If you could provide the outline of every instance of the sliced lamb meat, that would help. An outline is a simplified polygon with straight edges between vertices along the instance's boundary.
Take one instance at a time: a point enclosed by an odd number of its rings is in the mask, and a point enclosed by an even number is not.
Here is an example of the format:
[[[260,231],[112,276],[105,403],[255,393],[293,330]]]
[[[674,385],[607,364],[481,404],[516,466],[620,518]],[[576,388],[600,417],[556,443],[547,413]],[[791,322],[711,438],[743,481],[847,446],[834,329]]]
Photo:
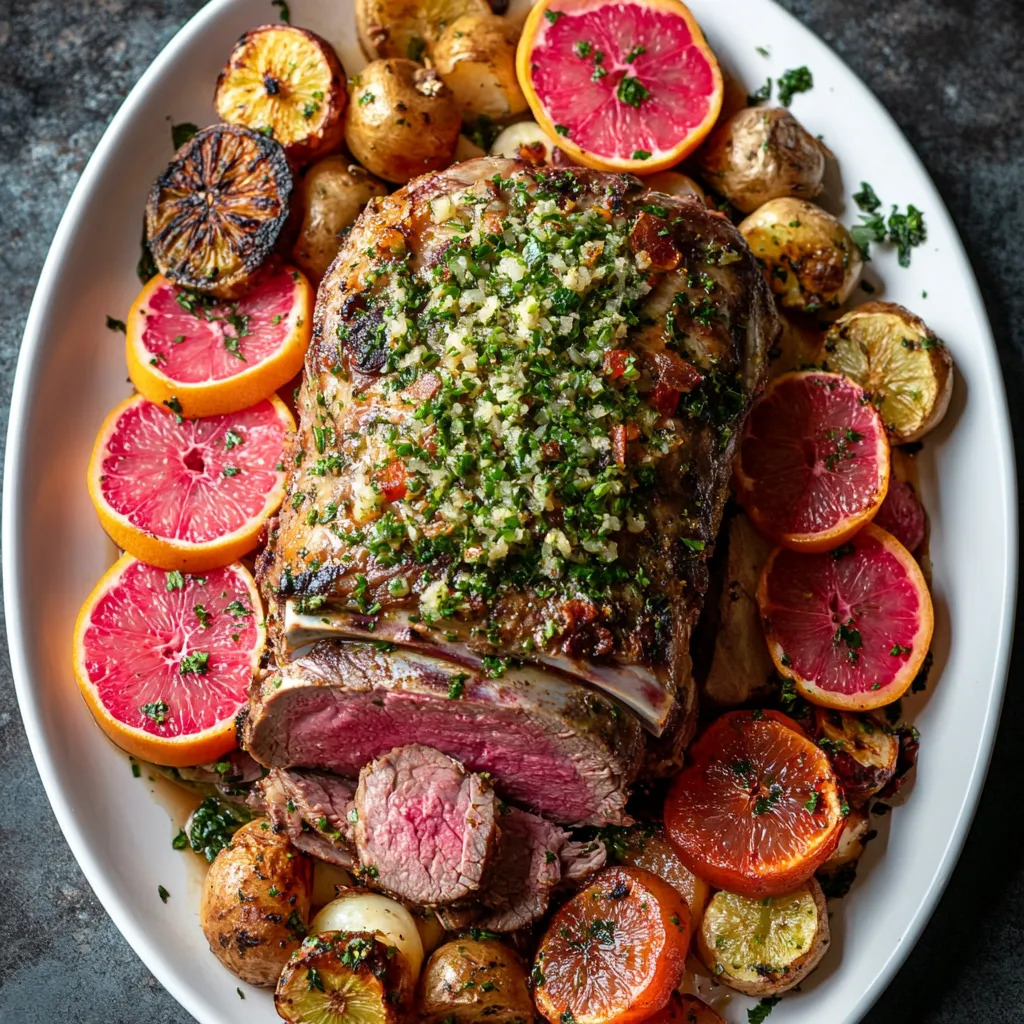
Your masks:
[[[356,813],[355,839],[363,869],[382,887],[402,899],[424,905],[449,905],[476,895],[487,869],[498,838],[495,795],[485,781],[436,749],[413,745],[393,750],[362,770],[355,796]]]
[[[321,641],[295,662],[267,670],[252,684],[250,710],[244,729],[246,747],[257,760],[269,767],[321,769],[354,778],[366,764],[396,747],[419,743],[436,748],[476,772],[488,772],[499,796],[562,824],[625,824],[627,792],[642,762],[642,729],[635,717],[608,697],[546,671],[532,667],[508,668],[499,679],[409,650],[381,651],[370,645]]]
[[[574,841],[567,842],[560,850],[561,872],[562,880],[568,882],[578,882],[605,866],[607,861],[607,850],[604,844],[596,839],[587,843]]]
[[[354,807],[354,785],[339,777],[323,773],[290,771],[272,769],[257,787],[263,792],[266,811],[276,831],[287,831],[294,846],[319,859],[350,869],[357,865],[352,843],[352,824],[349,816]]]

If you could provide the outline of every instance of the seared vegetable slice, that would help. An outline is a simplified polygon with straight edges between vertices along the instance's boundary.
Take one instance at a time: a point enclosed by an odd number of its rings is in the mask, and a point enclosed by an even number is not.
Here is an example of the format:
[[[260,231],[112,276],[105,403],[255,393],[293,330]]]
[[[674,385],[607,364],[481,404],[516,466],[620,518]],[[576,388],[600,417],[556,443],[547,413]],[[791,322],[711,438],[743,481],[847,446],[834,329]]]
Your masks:
[[[848,297],[859,279],[863,263],[861,255],[848,230],[833,216],[814,204],[796,198],[778,198],[765,203],[738,226],[764,270],[766,278],[783,307],[809,313],[815,313],[838,308]]]
[[[555,152],[557,148],[535,121],[521,121],[508,126],[497,135],[490,147],[489,155],[513,159],[518,159],[535,166],[555,163]]]
[[[221,120],[269,134],[283,146],[289,157],[302,164],[340,146],[343,138],[343,115],[347,100],[344,71],[331,45],[311,31],[287,25],[265,25],[249,31],[238,41],[226,66],[219,76],[215,94],[215,107]]]
[[[527,109],[527,102],[518,82],[515,63],[519,31],[509,20],[492,14],[474,15],[460,17],[448,26],[431,53],[434,66],[452,92],[465,118],[474,119],[483,116],[500,119],[521,113]]]
[[[264,817],[239,828],[230,842],[215,858],[205,880],[200,910],[201,924],[212,951],[222,964],[243,980],[251,984],[271,986],[275,984],[282,969],[305,935],[309,912],[312,867],[310,859],[291,847],[286,837],[275,834]]]
[[[644,1021],[666,1005],[681,979],[690,938],[690,915],[682,896],[665,881],[642,869],[617,867],[602,871],[555,914],[538,949],[533,972],[536,1005],[552,1024],[573,1020],[578,1024],[627,1024]]]
[[[151,189],[146,212],[147,232],[153,257],[161,273],[176,284],[223,298],[234,298],[241,294],[271,253],[288,215],[293,179],[284,150],[275,140],[240,126],[218,125],[202,130],[184,145]]]
[[[275,1006],[279,1015],[290,1024],[394,1024],[403,1019],[401,1012],[409,998],[403,958],[369,932],[329,932],[307,938],[281,974],[275,994]]]
[[[857,381],[871,397],[895,442],[899,444],[917,440],[936,426],[947,412],[953,385],[953,362],[947,347],[920,318],[898,304],[886,302],[870,302],[858,307],[838,320],[827,333],[818,358],[831,369]]]
[[[869,713],[860,714],[815,707],[815,736],[819,744],[826,752],[847,799],[852,806],[860,806],[886,786],[896,771],[900,742],[881,718]]]
[[[829,941],[828,917],[824,895],[818,882],[812,879],[795,890],[782,896],[753,899],[724,891],[716,893],[706,909],[697,938],[698,954],[717,981],[746,994],[761,996],[783,993],[800,983],[821,960]]]
[[[461,116],[452,95],[435,71],[427,69],[410,60],[396,58],[372,62],[352,80],[350,102],[346,119],[345,140],[351,153],[372,173],[390,182],[405,183],[417,175],[447,167],[452,161],[461,129]]]
[[[355,0],[356,25],[361,46],[369,59],[400,57],[418,61],[431,54],[433,47],[446,27],[465,14],[487,15],[492,12],[487,0]]]
[[[441,945],[428,961],[420,983],[418,1006],[423,1024],[527,1024],[535,1020],[535,1010],[528,986],[526,970],[518,954],[500,941],[461,939]]]

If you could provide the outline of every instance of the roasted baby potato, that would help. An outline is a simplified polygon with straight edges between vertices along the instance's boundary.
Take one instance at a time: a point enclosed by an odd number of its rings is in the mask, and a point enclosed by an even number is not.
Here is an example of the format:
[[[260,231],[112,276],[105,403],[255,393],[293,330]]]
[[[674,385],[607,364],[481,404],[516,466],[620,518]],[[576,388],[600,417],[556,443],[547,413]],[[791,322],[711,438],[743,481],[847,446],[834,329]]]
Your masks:
[[[275,1007],[280,1017],[291,1024],[395,1024],[407,1020],[411,994],[403,957],[370,933],[351,932],[327,932],[306,938],[297,954],[291,958],[280,976],[275,995]]]
[[[826,752],[850,804],[855,807],[862,805],[886,786],[895,774],[899,752],[899,741],[880,717],[869,713],[852,713],[815,707],[814,716],[815,722],[814,735],[818,743]]]
[[[793,892],[783,896],[754,899],[723,891],[716,892],[708,905],[697,938],[698,955],[717,982],[749,995],[758,996],[778,995],[798,985],[819,963],[829,943],[829,924],[825,898],[819,883],[812,878]]]
[[[536,1019],[536,1011],[528,988],[526,969],[518,954],[500,942],[461,939],[447,943],[436,950],[426,963],[419,987],[418,1004],[423,1024],[512,1024],[519,1021],[528,1024]]]
[[[425,56],[430,56],[433,47],[447,26],[460,17],[467,14],[486,15],[492,12],[487,0],[355,0],[355,17],[360,43],[368,59],[399,57],[419,61]]]
[[[201,924],[212,951],[222,964],[243,980],[254,985],[274,986],[282,969],[305,936],[309,917],[312,865],[308,857],[292,848],[286,837],[274,834],[267,819],[257,819],[237,830],[231,841],[215,858],[206,877],[200,909]]]
[[[344,135],[343,115],[347,100],[345,74],[332,46],[311,31],[287,25],[265,25],[248,31],[236,44],[227,65],[218,78],[214,101],[218,116],[226,123],[237,124],[272,135],[295,163],[304,163],[340,147]]]
[[[226,299],[235,298],[242,294],[272,252],[287,219],[294,180],[284,150],[277,141],[250,129],[234,125],[216,125],[202,130],[182,146],[151,188],[146,209],[146,231],[152,256],[160,272],[175,284]]]
[[[810,202],[793,198],[778,198],[765,203],[738,226],[764,270],[767,280],[784,307],[810,313],[836,309],[847,299],[858,280],[862,269],[862,257],[848,230],[833,216]]]
[[[334,864],[319,860],[315,860],[313,864],[313,871],[311,893],[311,908],[315,911],[336,899],[339,887],[343,889],[350,888],[353,883],[352,878],[348,871]]]
[[[464,118],[469,121],[484,116],[494,119],[502,119],[519,114],[527,109],[527,102],[518,82],[515,61],[519,30],[505,18],[489,13],[464,15],[451,23],[440,37],[431,54],[434,66],[452,92]]]
[[[345,141],[354,157],[372,173],[388,181],[403,184],[419,174],[447,167],[452,161],[461,129],[461,116],[452,95],[435,71],[428,70],[410,60],[393,58],[372,62],[352,80],[349,106],[346,118]]]
[[[701,172],[709,185],[744,213],[750,213],[769,200],[782,197],[813,198],[822,191],[828,151],[820,141],[808,133],[787,109],[750,107],[740,111],[717,127],[699,153]]]
[[[649,188],[668,195],[677,196],[694,195],[704,203],[707,197],[700,185],[689,176],[676,171],[662,171],[644,179],[644,184]]]
[[[948,409],[953,383],[953,363],[948,348],[921,319],[902,306],[888,302],[868,302],[844,315],[828,330],[820,354],[820,361],[830,369],[854,379],[871,395],[895,443],[907,443],[921,438],[940,422]]]
[[[557,147],[535,121],[522,121],[508,126],[494,139],[488,155],[522,160],[532,165],[552,164]]]
[[[310,167],[300,184],[297,200],[302,213],[302,219],[291,257],[304,273],[316,284],[322,279],[341,246],[344,236],[370,199],[387,194],[387,185],[343,155],[328,156]]]
[[[725,540],[727,544],[725,576],[717,611],[718,626],[710,670],[702,685],[702,696],[718,707],[736,707],[771,691],[775,677],[775,670],[765,639],[756,595],[761,573],[773,547],[762,536],[742,512],[729,519]]]

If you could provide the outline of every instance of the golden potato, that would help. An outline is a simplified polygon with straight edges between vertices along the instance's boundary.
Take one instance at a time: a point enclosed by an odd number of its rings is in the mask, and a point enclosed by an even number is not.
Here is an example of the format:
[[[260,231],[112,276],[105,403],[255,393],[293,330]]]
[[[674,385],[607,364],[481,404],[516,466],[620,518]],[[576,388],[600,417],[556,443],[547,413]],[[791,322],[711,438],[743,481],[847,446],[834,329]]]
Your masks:
[[[369,60],[392,57],[407,58],[418,61],[432,53],[432,49],[447,25],[466,14],[487,15],[491,10],[488,0],[355,0],[355,16],[358,36],[363,50]]]
[[[315,285],[322,279],[341,246],[345,234],[370,199],[387,194],[387,185],[342,154],[325,158],[311,166],[300,184],[298,203],[302,218],[298,234],[292,253],[293,260]]]
[[[717,982],[749,995],[758,996],[778,995],[798,985],[819,963],[829,944],[829,926],[825,896],[818,882],[813,879],[785,896],[754,899],[723,891],[716,892],[708,905],[697,938],[697,953]]]
[[[700,185],[687,175],[674,171],[663,171],[644,178],[644,184],[649,188],[662,193],[673,196],[693,195],[706,203],[706,195]]]
[[[350,84],[350,100],[346,115],[345,141],[353,156],[372,173],[387,181],[403,184],[419,174],[447,167],[452,161],[461,129],[461,116],[451,92],[436,73],[406,59],[392,58],[371,62]]]
[[[483,116],[500,120],[527,110],[527,102],[518,82],[515,61],[519,31],[506,19],[493,14],[467,14],[451,23],[445,30],[432,52],[433,63],[445,84],[450,88],[465,119],[472,120]]]
[[[818,358],[824,365],[857,381],[873,399],[894,441],[899,444],[916,441],[938,425],[947,411],[953,388],[953,362],[948,348],[921,319],[902,306],[888,302],[868,302],[844,315],[828,330]]]
[[[821,142],[805,130],[789,111],[783,108],[750,107],[740,111],[716,127],[699,154],[700,170],[710,186],[744,213],[750,213],[769,200],[789,196],[811,199],[822,191],[828,150]]]
[[[526,969],[518,954],[500,942],[461,939],[447,943],[435,951],[427,962],[420,983],[418,1003],[423,1024],[512,1024],[516,1021],[528,1024],[536,1019],[536,1012],[527,984]]]
[[[554,143],[535,121],[521,121],[508,126],[499,133],[491,145],[488,155],[521,160],[532,165],[552,164],[554,160],[553,152],[558,146]]]
[[[783,307],[811,313],[837,309],[847,299],[858,280],[863,266],[861,254],[847,229],[835,217],[810,202],[793,198],[777,198],[764,204],[740,224],[739,228],[764,270],[766,278]]]
[[[267,819],[256,819],[237,831],[231,841],[215,858],[206,877],[200,909],[201,924],[212,951],[224,966],[249,984],[275,986],[282,969],[305,935],[309,917],[312,868],[310,858],[292,848],[286,837],[274,833]]]

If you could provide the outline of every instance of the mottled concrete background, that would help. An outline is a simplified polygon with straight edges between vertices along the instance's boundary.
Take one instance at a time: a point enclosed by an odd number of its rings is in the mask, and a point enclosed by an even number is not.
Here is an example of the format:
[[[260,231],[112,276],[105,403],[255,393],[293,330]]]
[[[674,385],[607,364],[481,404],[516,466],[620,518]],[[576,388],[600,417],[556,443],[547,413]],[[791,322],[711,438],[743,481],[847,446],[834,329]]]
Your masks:
[[[1016,404],[1024,381],[1024,1],[1013,0],[781,0],[791,10],[836,49],[881,98],[923,158],[953,214],[981,283],[1002,358],[1018,436],[1024,422]],[[201,4],[196,0],[0,0],[0,402],[4,422],[23,324],[47,248],[83,164],[123,98],[166,41]],[[5,653],[0,661],[0,1020],[12,1024],[51,1024],[55,1021],[125,1024],[184,1024],[191,1019],[151,976],[118,933],[84,881],[55,823],[31,760],[16,705]],[[1021,809],[1021,750],[1024,743],[1024,691],[1018,685],[1024,664],[1016,657],[995,759],[976,823],[949,889],[918,948],[870,1016],[870,1024],[1018,1024],[1024,1020],[1024,814]]]

